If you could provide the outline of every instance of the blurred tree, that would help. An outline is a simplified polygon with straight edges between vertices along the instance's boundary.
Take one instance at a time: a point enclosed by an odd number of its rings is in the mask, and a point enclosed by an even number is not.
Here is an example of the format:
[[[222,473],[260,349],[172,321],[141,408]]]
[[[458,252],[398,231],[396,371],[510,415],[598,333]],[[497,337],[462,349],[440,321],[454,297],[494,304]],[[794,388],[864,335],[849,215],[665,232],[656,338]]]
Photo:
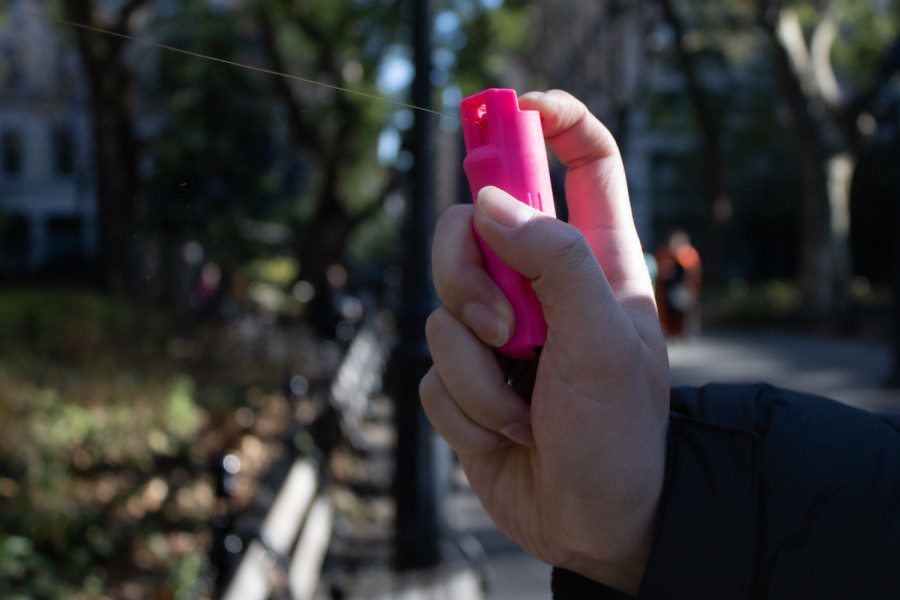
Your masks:
[[[703,168],[707,174],[707,191],[731,189],[723,198],[735,197],[733,202],[716,202],[716,194],[710,194],[712,225],[707,247],[716,248],[727,224],[716,224],[734,208],[735,219],[741,219],[741,231],[748,231],[746,208],[738,198],[751,183],[739,173],[747,167],[739,157],[752,145],[758,153],[745,156],[757,163],[761,156],[776,151],[778,134],[758,121],[751,128],[741,122],[756,111],[748,112],[747,99],[759,94],[768,96],[768,84],[758,85],[769,74],[784,100],[785,111],[768,111],[769,118],[787,124],[794,141],[793,161],[801,184],[798,253],[801,284],[807,306],[825,311],[841,304],[851,273],[849,246],[849,190],[858,160],[877,123],[869,112],[876,111],[880,92],[896,69],[897,37],[899,13],[897,2],[780,2],[733,0],[713,4],[688,0],[657,0],[671,31],[672,43],[685,83],[685,94],[693,108],[704,151]],[[764,69],[758,69],[761,49],[771,56]],[[727,96],[717,91],[722,81],[730,81]],[[768,136],[769,150],[754,141]],[[764,25],[758,30],[749,26],[754,20]],[[769,170],[781,170],[781,165],[770,165]],[[741,94],[734,94],[734,86],[740,86]]]
[[[542,0],[537,2],[530,28],[534,45],[540,52],[528,56],[531,84],[543,88],[564,88],[583,101],[612,131],[623,152],[628,139],[627,130],[631,109],[634,103],[645,51],[642,41],[643,9],[637,4],[620,0],[567,0],[561,1]]]
[[[537,17],[534,3],[526,0],[507,0],[503,2],[480,0],[449,0],[447,9],[438,15],[438,21],[444,16],[453,24],[440,34],[439,46],[455,54],[452,82],[466,96],[490,87],[511,87],[524,92],[523,86],[535,84],[531,67],[524,58],[538,47],[530,27]],[[446,110],[456,111],[458,106],[445,105]]]
[[[703,144],[704,170],[706,177],[705,190],[709,208],[709,226],[704,255],[704,280],[716,284],[721,281],[724,258],[725,236],[734,212],[732,199],[727,188],[726,161],[722,138],[722,121],[713,99],[703,85],[700,73],[702,66],[698,64],[697,54],[688,47],[687,28],[673,0],[657,0],[665,19],[672,31],[677,58]]]
[[[768,41],[781,92],[790,113],[803,187],[802,204],[801,284],[806,304],[820,310],[833,309],[844,297],[852,269],[849,247],[849,211],[850,189],[859,151],[867,135],[873,133],[874,120],[869,112],[885,85],[900,68],[900,39],[897,35],[899,11],[885,3],[875,5],[864,0],[811,2],[785,2],[781,0],[757,0],[758,21]],[[839,82],[835,44],[839,33],[845,38],[841,56],[844,62],[843,82]]]
[[[160,51],[140,79],[147,106],[144,117],[158,126],[155,133],[147,143],[146,154],[153,166],[147,185],[148,206],[141,216],[140,226],[152,232],[163,247],[166,283],[162,291],[170,300],[177,285],[179,256],[182,244],[189,239],[199,241],[206,250],[206,260],[214,260],[227,273],[237,266],[259,255],[283,252],[288,238],[278,225],[279,211],[303,186],[306,171],[276,127],[275,104],[269,77],[226,65]],[[253,35],[246,34],[247,14],[215,7],[207,0],[183,0],[173,11],[163,12],[152,22],[160,40],[168,44],[230,61],[248,61],[259,44]]]
[[[87,75],[91,96],[96,177],[96,190],[99,207],[100,259],[103,282],[110,291],[121,292],[129,290],[135,279],[131,276],[132,238],[140,185],[138,173],[138,146],[134,129],[134,78],[126,56],[127,42],[124,38],[80,30],[75,33],[79,54]],[[66,19],[84,25],[127,35],[133,34],[140,20],[140,14],[150,0],[134,0],[112,3],[101,0],[66,0],[61,6]]]
[[[351,234],[364,222],[381,211],[385,200],[399,185],[397,169],[378,165],[375,152],[379,135],[391,108],[384,103],[283,78],[275,78],[272,83],[284,109],[291,143],[309,164],[314,175],[293,217],[294,235],[294,252],[299,264],[298,279],[310,281],[316,290],[312,309],[327,325],[330,308],[330,289],[327,276],[329,266],[341,261]],[[274,71],[302,74],[305,78],[376,94],[376,75],[385,58],[395,50],[404,12],[402,2],[364,3],[342,0],[326,3],[305,3],[286,0],[260,0],[255,4],[254,13],[262,51]]]

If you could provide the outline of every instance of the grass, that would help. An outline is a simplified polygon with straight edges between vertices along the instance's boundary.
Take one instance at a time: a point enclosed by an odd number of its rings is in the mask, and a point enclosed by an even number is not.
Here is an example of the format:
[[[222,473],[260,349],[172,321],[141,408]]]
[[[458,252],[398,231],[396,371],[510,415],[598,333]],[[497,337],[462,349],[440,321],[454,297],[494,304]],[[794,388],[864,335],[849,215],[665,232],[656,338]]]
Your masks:
[[[0,292],[0,503],[0,593],[3,597],[120,596],[128,589],[141,596],[194,597],[207,563],[208,521],[215,508],[214,483],[208,469],[209,449],[203,446],[205,428],[211,417],[209,407],[232,408],[215,393],[240,395],[228,389],[227,376],[219,379],[214,396],[206,398],[196,383],[193,364],[170,357],[173,340],[183,339],[165,313],[86,290],[23,289]]]

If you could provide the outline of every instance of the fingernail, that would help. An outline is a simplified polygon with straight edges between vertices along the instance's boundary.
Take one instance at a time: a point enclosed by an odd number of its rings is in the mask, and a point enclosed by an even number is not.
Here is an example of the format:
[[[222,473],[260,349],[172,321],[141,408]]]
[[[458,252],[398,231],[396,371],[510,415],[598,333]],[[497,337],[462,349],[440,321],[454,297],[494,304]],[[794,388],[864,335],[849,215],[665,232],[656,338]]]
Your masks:
[[[530,426],[526,424],[518,423],[506,426],[500,429],[500,433],[515,443],[526,447],[530,447],[534,446],[534,440],[532,430]]]
[[[483,340],[492,346],[499,347],[508,341],[510,333],[510,322],[497,311],[480,303],[474,303],[466,306],[462,312],[463,319],[470,328]]]
[[[495,187],[488,186],[479,191],[477,201],[478,207],[484,215],[504,227],[512,228],[521,226],[533,218],[535,214],[529,207]]]

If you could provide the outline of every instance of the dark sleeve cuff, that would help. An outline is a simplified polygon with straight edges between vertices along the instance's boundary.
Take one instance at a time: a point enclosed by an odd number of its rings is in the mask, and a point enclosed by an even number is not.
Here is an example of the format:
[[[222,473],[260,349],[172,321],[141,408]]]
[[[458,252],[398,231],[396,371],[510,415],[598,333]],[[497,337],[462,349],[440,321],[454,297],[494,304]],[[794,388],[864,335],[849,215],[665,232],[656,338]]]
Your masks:
[[[632,600],[632,597],[575,573],[561,568],[554,568],[552,572],[551,585],[553,598],[559,600],[575,599],[610,600]]]
[[[656,524],[655,539],[638,598],[644,599],[718,599],[739,600],[750,596],[754,578],[759,506],[758,491],[760,475],[760,438],[752,431],[726,428],[686,418],[673,414],[670,419],[665,483]]]
[[[645,600],[670,599],[738,600],[749,597],[754,578],[758,520],[758,489],[760,474],[760,439],[753,431],[727,428],[686,418],[673,413],[670,418],[667,448],[666,476],[658,514],[653,546],[638,597]],[[555,568],[552,575],[553,597],[559,600],[588,598],[622,600],[632,597],[565,569]]]

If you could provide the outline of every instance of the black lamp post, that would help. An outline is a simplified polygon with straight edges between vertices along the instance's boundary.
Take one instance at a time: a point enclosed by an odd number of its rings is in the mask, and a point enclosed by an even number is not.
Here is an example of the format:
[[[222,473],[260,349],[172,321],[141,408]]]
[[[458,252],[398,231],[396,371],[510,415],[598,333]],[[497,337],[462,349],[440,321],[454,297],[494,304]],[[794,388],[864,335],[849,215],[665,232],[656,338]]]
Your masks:
[[[895,171],[893,185],[893,189],[891,205],[892,212],[891,245],[892,258],[891,260],[893,308],[892,313],[893,326],[892,339],[893,354],[892,361],[892,369],[888,376],[887,383],[889,387],[900,387],[900,171]],[[895,134],[898,138],[894,140],[894,158],[900,170],[900,109],[895,116]]]
[[[400,343],[395,363],[397,367],[394,390],[397,432],[395,490],[396,514],[394,564],[399,571],[437,566],[439,559],[438,503],[435,435],[422,410],[418,397],[418,383],[430,365],[430,359],[424,338],[425,321],[433,305],[429,268],[430,240],[433,223],[433,114],[416,110],[413,131],[414,165],[403,239],[405,255],[402,304],[400,311]],[[431,60],[431,18],[428,0],[413,0],[412,23],[415,75],[411,100],[414,105],[428,109],[432,107]]]

